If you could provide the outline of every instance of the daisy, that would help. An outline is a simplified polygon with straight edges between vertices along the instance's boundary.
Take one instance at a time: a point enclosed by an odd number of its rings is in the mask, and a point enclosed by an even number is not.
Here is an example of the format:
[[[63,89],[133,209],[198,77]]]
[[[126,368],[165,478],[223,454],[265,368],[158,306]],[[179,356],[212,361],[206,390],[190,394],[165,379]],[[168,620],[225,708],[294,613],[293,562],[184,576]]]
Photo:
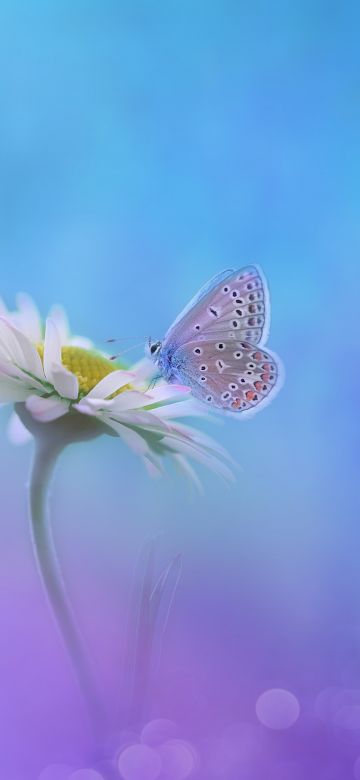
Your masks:
[[[142,457],[150,473],[155,475],[162,472],[164,456],[170,458],[184,471],[198,481],[187,459],[196,460],[227,478],[231,478],[227,453],[213,440],[181,421],[183,417],[204,415],[200,405],[191,398],[189,388],[177,385],[169,385],[163,382],[149,390],[153,369],[151,361],[145,359],[129,370],[118,366],[107,356],[94,350],[90,341],[79,337],[71,338],[66,316],[60,307],[54,308],[46,321],[45,332],[36,308],[30,298],[23,295],[18,297],[19,309],[11,314],[3,306],[0,318],[0,403],[15,403],[17,414],[10,419],[9,435],[16,444],[26,441],[33,431],[32,419],[38,423],[47,424],[71,414],[74,428],[80,425],[75,416],[92,417],[101,427],[101,431],[116,435],[136,453]]]
[[[30,522],[33,545],[40,576],[57,625],[66,647],[92,722],[98,735],[105,728],[100,699],[92,670],[58,564],[47,509],[48,487],[58,456],[69,443],[88,440],[105,433],[118,437],[132,450],[143,459],[150,473],[156,475],[162,472],[164,459],[171,460],[198,484],[198,479],[189,460],[197,461],[228,479],[232,478],[228,454],[214,441],[185,422],[183,418],[204,415],[201,406],[191,398],[189,388],[163,383],[152,388],[153,363],[148,360],[142,361],[129,370],[95,349],[89,340],[71,336],[66,316],[61,307],[53,307],[44,327],[34,303],[26,295],[18,296],[18,309],[12,313],[0,302],[0,404],[12,404],[16,409],[10,420],[9,431],[12,440],[18,443],[33,437],[35,441],[34,456],[29,485]]]

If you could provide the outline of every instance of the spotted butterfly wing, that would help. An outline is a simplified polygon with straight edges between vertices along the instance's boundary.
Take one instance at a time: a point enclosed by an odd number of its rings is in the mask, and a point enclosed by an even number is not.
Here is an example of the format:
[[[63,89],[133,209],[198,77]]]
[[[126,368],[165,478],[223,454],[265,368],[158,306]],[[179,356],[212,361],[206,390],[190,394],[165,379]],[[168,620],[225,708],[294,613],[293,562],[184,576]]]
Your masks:
[[[234,339],[246,339],[253,344],[258,344],[266,340],[268,334],[270,322],[270,307],[268,291],[266,281],[260,269],[256,266],[250,266],[236,271],[232,270],[224,271],[216,276],[205,285],[179,316],[166,334],[163,344],[165,348],[168,344],[181,345],[195,338],[213,340],[229,338]]]
[[[222,340],[216,341],[195,340],[182,345],[174,354],[174,359],[179,366],[178,376],[180,380],[191,387],[193,395],[214,408],[232,412],[247,412],[267,403],[276,395],[281,385],[282,371],[279,358],[269,351],[245,341]]]

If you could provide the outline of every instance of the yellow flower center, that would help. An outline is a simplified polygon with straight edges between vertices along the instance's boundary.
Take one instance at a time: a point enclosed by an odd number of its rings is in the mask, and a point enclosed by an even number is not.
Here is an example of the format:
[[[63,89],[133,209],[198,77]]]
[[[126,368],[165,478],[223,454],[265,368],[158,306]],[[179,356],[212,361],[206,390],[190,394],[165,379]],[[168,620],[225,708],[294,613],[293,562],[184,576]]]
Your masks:
[[[120,368],[125,368],[117,362],[116,364],[99,354],[80,347],[72,346],[63,346],[61,352],[63,365],[77,377],[79,382],[79,395],[84,396],[101,380],[106,376]],[[44,348],[44,344],[37,344],[37,351],[43,361]],[[121,388],[121,391],[128,388],[128,386]]]

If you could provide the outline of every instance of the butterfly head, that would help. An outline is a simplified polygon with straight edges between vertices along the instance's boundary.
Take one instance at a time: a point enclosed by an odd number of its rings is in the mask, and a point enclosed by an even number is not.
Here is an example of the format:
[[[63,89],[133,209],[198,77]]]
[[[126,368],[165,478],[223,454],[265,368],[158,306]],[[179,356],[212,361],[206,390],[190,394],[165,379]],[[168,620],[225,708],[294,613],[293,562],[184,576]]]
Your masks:
[[[149,357],[150,356],[152,360],[156,363],[158,362],[159,354],[161,349],[162,343],[163,342],[159,341],[153,342],[150,337],[149,339],[148,348]]]

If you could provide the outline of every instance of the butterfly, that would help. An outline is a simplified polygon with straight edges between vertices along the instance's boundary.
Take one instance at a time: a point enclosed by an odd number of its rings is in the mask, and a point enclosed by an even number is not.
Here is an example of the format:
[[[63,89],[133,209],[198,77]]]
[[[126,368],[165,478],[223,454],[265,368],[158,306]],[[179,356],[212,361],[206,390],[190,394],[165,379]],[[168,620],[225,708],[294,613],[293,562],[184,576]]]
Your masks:
[[[259,267],[252,265],[239,270],[226,270],[216,275],[201,289],[180,314],[167,332],[163,341],[149,342],[149,353],[163,378],[171,383],[179,383],[189,386],[194,396],[214,409],[237,414],[257,411],[273,399],[282,385],[283,371],[279,358],[263,346],[268,336],[270,321],[270,305],[268,289],[264,275]]]

